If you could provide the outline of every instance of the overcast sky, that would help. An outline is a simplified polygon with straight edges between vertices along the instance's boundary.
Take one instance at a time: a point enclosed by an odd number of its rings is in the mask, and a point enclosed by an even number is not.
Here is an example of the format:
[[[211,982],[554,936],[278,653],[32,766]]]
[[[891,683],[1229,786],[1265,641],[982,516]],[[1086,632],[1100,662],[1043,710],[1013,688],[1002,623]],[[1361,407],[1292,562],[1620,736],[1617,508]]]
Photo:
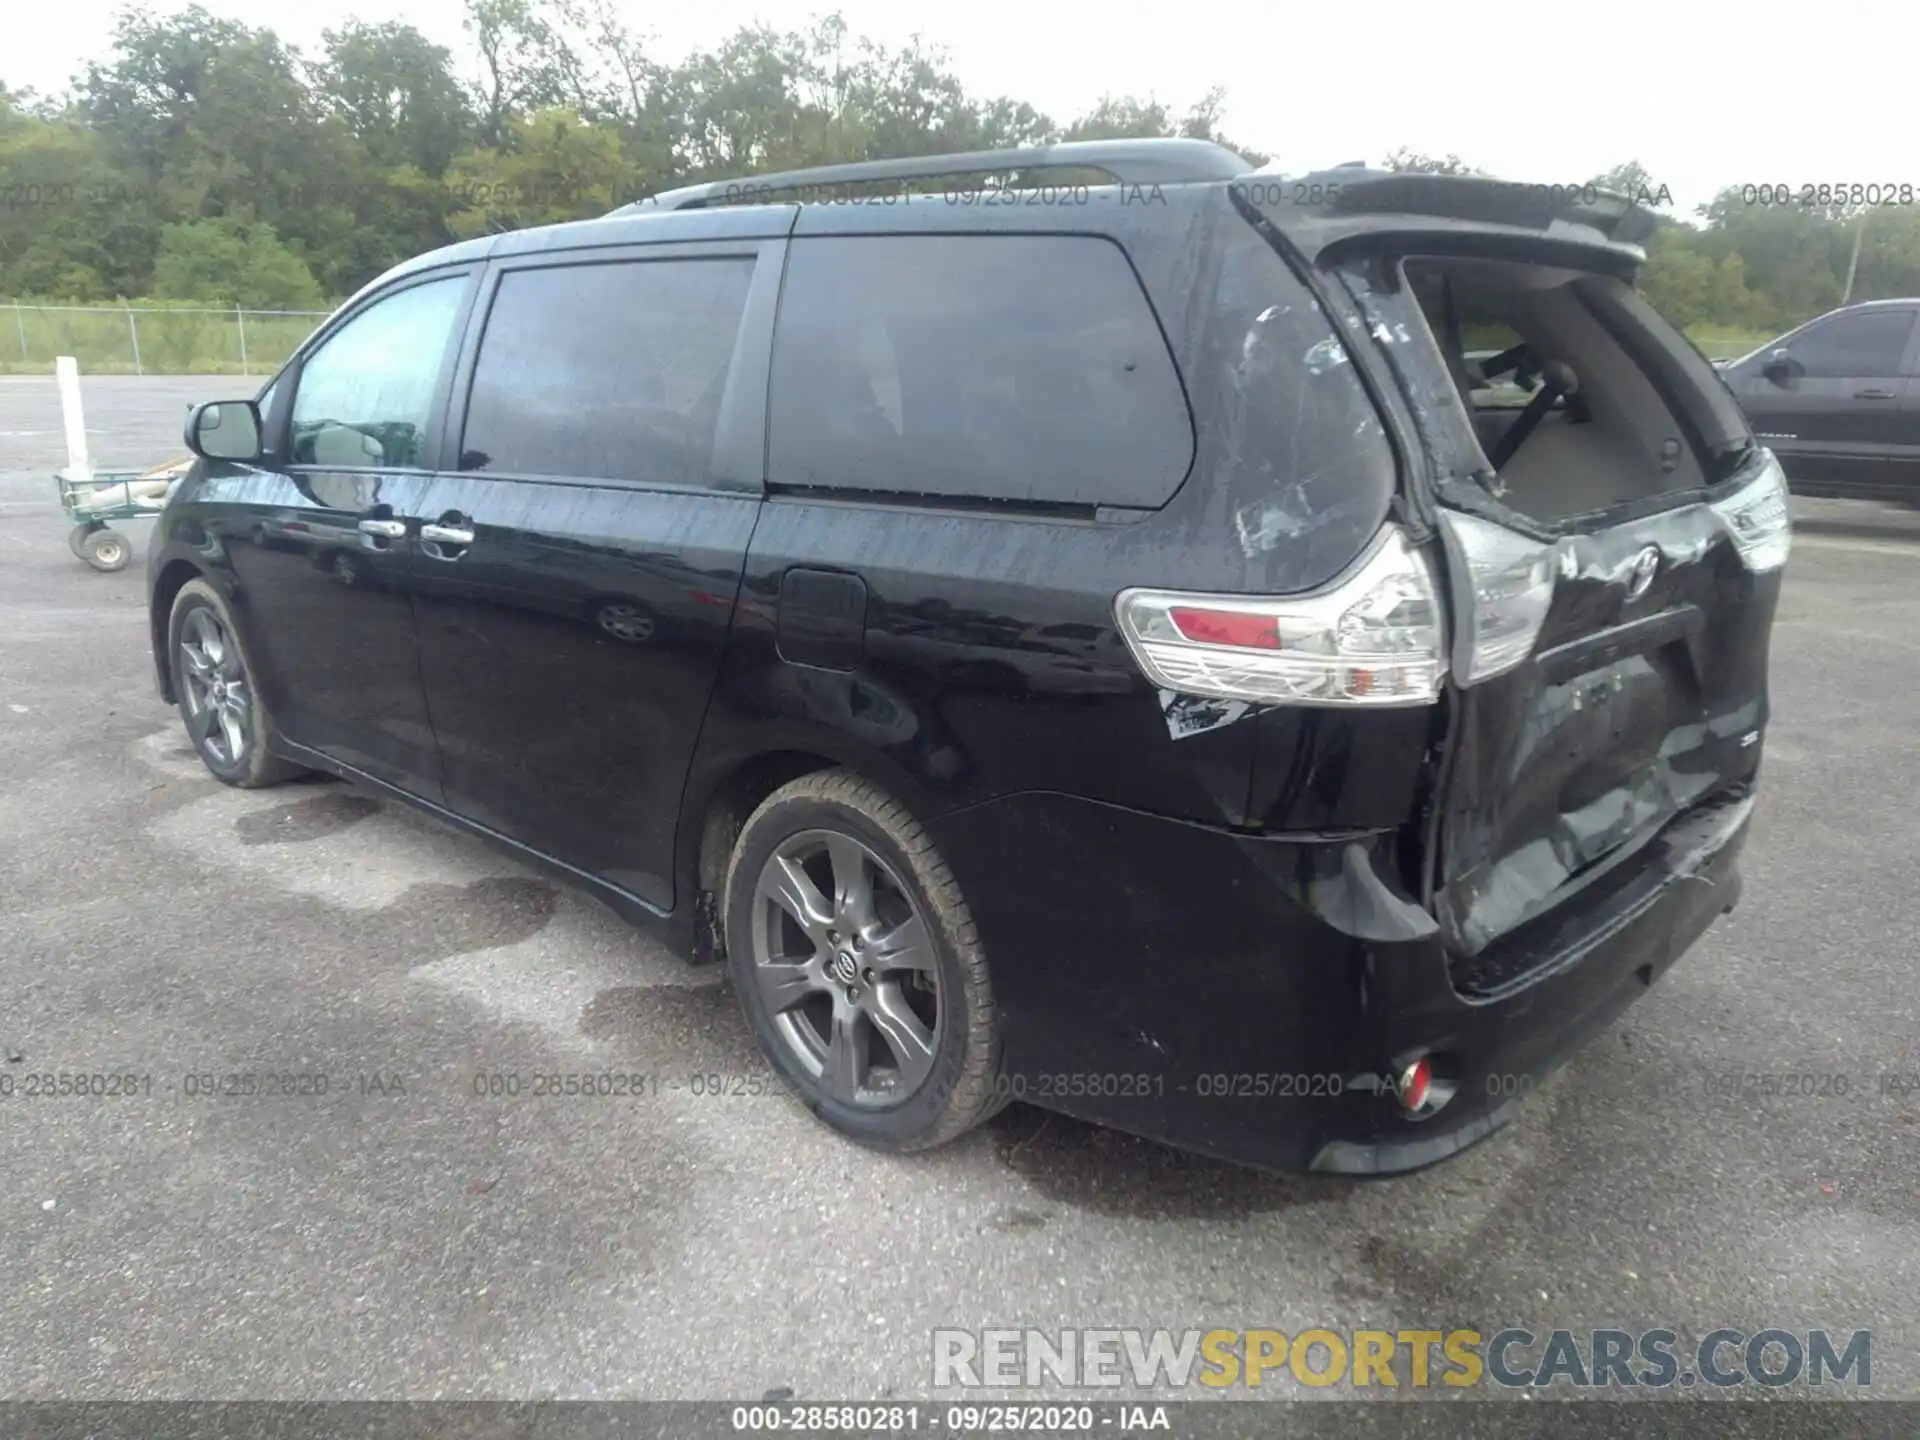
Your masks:
[[[1913,60],[1920,15],[1906,4],[1853,0],[1724,6],[1685,0],[1625,0],[1577,5],[1456,5],[1425,0],[1204,6],[1189,0],[1104,0],[1080,4],[993,0],[935,6],[904,0],[697,0],[668,7],[623,0],[632,27],[657,37],[655,55],[672,61],[752,20],[790,29],[838,8],[854,32],[898,45],[916,31],[947,51],[958,74],[975,94],[1012,94],[1064,122],[1109,93],[1150,95],[1181,109],[1216,84],[1227,88],[1226,130],[1294,172],[1353,159],[1376,161],[1397,146],[1460,156],[1506,178],[1570,184],[1635,157],[1671,191],[1683,216],[1726,184],[1920,182]],[[105,55],[118,0],[5,1],[13,10],[0,51],[0,81],[58,92],[88,59]],[[323,30],[346,19],[406,19],[466,60],[460,0],[204,0],[208,10],[276,30],[312,54]],[[152,0],[158,12],[182,8],[177,0]]]

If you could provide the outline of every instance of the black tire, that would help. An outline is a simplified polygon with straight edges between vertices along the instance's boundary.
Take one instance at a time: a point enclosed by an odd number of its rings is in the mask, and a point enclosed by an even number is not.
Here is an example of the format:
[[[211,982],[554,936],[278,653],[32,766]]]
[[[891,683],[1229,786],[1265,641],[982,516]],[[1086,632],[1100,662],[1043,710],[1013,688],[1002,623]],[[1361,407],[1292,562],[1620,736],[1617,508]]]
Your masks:
[[[227,602],[212,585],[197,578],[184,584],[175,598],[168,624],[168,661],[175,694],[191,742],[210,773],[224,784],[244,789],[263,788],[305,774],[303,768],[271,752],[277,731],[256,686],[253,672]],[[225,754],[225,726],[196,723],[208,712],[204,708],[196,714],[193,698],[204,686],[190,687],[190,661],[182,643],[198,612],[208,612],[232,647],[232,662],[227,677],[242,680],[247,701],[244,717],[237,727],[244,740],[236,757]]]
[[[763,1052],[803,1104],[826,1124],[863,1145],[896,1154],[924,1150],[946,1143],[990,1117],[1006,1103],[998,1092],[1000,1029],[986,962],[971,914],[954,878],[932,841],[904,805],[878,785],[849,771],[835,770],[801,777],[770,795],[745,822],[735,843],[723,890],[722,924],[732,985]],[[937,982],[937,1012],[927,1029],[936,1041],[926,1074],[900,1100],[877,1104],[848,1104],[803,1063],[796,1048],[778,1029],[757,977],[756,915],[761,877],[782,846],[815,834],[852,837],[886,867],[879,884],[909,900],[929,939]]]
[[[91,566],[98,571],[110,573],[124,569],[130,561],[132,552],[130,542],[125,535],[110,528],[103,527],[92,531],[79,542],[78,553]]]
[[[79,522],[70,530],[67,540],[70,551],[78,558],[85,558],[83,545],[87,538],[101,527],[96,522]]]

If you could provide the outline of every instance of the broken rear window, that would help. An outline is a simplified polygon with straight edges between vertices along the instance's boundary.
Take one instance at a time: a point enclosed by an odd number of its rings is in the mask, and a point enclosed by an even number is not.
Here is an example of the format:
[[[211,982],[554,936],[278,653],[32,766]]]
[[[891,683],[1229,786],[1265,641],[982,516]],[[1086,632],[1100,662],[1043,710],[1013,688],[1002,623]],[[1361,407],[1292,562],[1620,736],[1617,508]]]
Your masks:
[[[1396,483],[1396,458],[1374,404],[1354,367],[1348,346],[1315,297],[1262,235],[1249,225],[1237,227],[1225,243],[1215,289],[1213,321],[1191,377],[1197,416],[1209,441],[1208,483],[1228,499],[1235,538],[1249,559],[1307,540],[1296,574],[1327,579],[1360,551],[1385,517]]]

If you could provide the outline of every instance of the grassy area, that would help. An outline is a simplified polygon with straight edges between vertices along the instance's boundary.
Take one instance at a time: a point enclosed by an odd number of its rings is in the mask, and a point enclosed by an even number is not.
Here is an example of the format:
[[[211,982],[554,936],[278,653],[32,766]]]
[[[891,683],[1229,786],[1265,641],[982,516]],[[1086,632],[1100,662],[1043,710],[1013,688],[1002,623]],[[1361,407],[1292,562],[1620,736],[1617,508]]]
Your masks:
[[[1713,359],[1745,356],[1782,332],[1731,327],[1697,326],[1688,329],[1686,333],[1705,355]]]
[[[129,307],[68,308],[0,301],[0,373],[50,374],[57,356],[74,355],[83,374],[270,374],[324,319],[324,315],[220,311],[184,305],[136,304]]]

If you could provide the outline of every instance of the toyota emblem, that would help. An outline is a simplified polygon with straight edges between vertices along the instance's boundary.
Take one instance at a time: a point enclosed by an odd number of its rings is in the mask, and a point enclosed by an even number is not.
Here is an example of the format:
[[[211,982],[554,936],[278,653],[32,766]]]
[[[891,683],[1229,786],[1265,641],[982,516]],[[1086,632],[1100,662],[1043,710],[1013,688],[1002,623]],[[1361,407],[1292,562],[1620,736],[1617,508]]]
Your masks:
[[[1628,591],[1628,599],[1638,599],[1646,593],[1652,584],[1660,562],[1660,550],[1654,546],[1648,546],[1637,555],[1633,563]]]

